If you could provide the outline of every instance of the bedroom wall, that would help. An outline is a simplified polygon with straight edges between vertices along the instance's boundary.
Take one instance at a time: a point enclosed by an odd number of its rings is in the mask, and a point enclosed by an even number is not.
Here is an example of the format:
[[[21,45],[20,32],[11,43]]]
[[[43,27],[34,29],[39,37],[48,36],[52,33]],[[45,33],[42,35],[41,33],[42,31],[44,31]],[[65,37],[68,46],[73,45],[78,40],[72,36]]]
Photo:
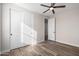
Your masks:
[[[67,8],[61,11],[57,14],[56,15],[56,40],[59,42],[71,45],[76,46],[78,46],[79,48],[79,10],[78,6],[74,7],[73,6],[69,8]]]
[[[0,52],[1,54],[1,38],[2,34],[1,33],[2,33],[1,28],[2,30],[1,26],[2,28],[2,4],[0,4]]]
[[[37,42],[41,42],[45,40],[44,36],[45,38],[45,28],[44,30],[45,26],[44,19],[45,17],[41,15],[37,14],[35,14],[34,17],[34,28],[37,32]]]
[[[9,8],[20,9],[25,11],[33,15],[33,28],[37,33],[37,42],[45,41],[44,40],[44,16],[36,13],[34,13],[30,11],[28,11],[28,10],[16,5],[17,4],[3,4],[3,10],[2,14],[3,12],[2,19],[2,50],[3,52],[8,51],[10,50],[10,46],[9,33],[10,33],[9,30],[10,26],[9,28]],[[29,20],[29,26],[32,25],[32,23],[31,25]],[[27,19],[24,20],[24,21],[25,22]],[[24,17],[27,16],[26,14]],[[28,15],[28,17],[29,17],[29,16]],[[27,23],[27,22],[26,21],[26,23]]]

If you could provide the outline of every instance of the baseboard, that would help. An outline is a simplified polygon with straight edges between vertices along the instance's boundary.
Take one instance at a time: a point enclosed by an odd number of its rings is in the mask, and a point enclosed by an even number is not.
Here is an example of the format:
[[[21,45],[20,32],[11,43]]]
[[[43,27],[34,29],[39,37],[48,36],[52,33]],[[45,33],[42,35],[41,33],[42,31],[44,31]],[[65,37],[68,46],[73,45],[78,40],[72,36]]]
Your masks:
[[[36,42],[39,43],[44,42],[44,40],[43,40],[39,41]]]
[[[10,50],[5,50],[0,52],[2,53],[0,54],[4,54],[6,52],[10,52]]]
[[[65,43],[63,42],[57,41],[55,42],[59,42],[59,43],[71,46],[79,48],[79,46],[72,44]]]
[[[0,53],[1,55],[1,50]]]

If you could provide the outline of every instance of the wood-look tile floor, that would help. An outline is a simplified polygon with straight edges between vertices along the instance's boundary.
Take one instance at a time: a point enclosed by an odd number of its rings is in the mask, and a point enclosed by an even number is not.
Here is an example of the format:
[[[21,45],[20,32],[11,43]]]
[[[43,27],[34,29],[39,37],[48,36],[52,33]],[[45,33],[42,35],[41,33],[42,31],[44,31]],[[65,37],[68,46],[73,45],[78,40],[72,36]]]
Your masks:
[[[7,52],[3,54],[1,55],[3,56],[79,56],[79,48],[78,47],[74,47],[69,45],[67,45],[60,43],[52,41],[44,41],[46,42],[42,42],[36,45],[32,46],[27,46],[15,49],[10,51],[11,52]]]

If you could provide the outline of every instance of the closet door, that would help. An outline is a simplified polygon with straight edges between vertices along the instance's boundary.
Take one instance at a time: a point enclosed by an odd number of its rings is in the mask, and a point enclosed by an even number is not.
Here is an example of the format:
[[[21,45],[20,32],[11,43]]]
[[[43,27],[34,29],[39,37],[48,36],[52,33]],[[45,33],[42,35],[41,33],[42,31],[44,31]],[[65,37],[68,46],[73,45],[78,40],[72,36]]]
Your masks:
[[[48,21],[48,39],[51,40],[55,41],[56,39],[56,19],[54,18],[50,18]]]
[[[10,19],[11,17],[10,22],[10,26],[11,30],[10,37],[11,35],[10,41],[11,45],[11,49],[14,49],[22,46],[22,39],[23,41],[22,36],[22,28],[21,24],[22,26],[22,21],[24,17],[23,14],[24,16],[23,12],[17,11],[19,10],[10,9]]]

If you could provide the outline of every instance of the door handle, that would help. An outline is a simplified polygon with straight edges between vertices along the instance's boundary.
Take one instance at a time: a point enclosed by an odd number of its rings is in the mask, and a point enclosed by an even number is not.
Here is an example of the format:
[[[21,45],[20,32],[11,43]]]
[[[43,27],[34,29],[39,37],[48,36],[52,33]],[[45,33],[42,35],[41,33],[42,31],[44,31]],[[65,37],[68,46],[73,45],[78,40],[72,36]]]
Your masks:
[[[57,32],[52,32],[55,33]]]
[[[12,36],[12,32],[10,35]]]

